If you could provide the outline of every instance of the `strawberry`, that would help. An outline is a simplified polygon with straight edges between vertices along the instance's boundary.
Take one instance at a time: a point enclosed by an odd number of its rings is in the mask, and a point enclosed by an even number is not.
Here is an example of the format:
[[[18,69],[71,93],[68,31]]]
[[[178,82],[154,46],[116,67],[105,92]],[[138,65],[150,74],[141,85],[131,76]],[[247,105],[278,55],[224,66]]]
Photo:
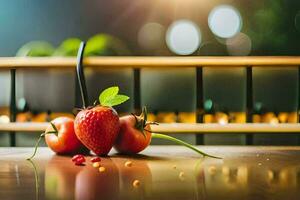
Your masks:
[[[117,113],[114,109],[110,107],[101,106],[97,106],[92,108],[83,110],[76,115],[75,124],[75,132],[78,138],[85,146],[98,155],[107,155],[111,148],[115,140],[120,128],[119,118]]]
[[[119,131],[120,127],[120,123],[118,115],[116,111],[111,107],[122,103],[130,99],[126,95],[118,95],[119,89],[118,87],[111,87],[101,92],[99,99],[100,105],[93,107],[87,108],[79,112],[76,117],[74,122],[75,132],[78,138],[86,147],[92,151],[97,155],[107,155],[111,149],[115,141]]]

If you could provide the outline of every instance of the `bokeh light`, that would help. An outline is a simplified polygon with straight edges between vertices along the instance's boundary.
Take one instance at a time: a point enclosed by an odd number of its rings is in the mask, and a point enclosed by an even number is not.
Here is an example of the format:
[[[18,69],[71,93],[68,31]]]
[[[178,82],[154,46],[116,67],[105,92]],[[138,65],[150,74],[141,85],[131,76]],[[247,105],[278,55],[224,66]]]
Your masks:
[[[252,46],[252,44],[251,40],[248,35],[247,35],[243,33],[239,33],[233,37],[226,40],[226,44],[228,53],[229,55],[238,56],[245,56],[250,54]]]
[[[170,50],[174,53],[180,55],[189,55],[193,53],[199,48],[201,41],[201,33],[199,28],[196,24],[191,21],[187,20],[179,20],[170,25],[170,26],[167,31],[166,38],[167,45]]]
[[[10,121],[9,117],[6,115],[0,115],[0,123],[9,123]]]
[[[141,27],[141,28],[138,33],[138,42],[141,47],[148,50],[152,50],[160,48],[164,45],[164,39],[165,31],[164,27],[160,24],[159,23],[151,22],[152,23],[147,23]]]
[[[208,19],[208,24],[212,32],[217,36],[223,38],[230,38],[239,33],[242,27],[242,19],[240,14],[238,10],[231,6],[227,5],[222,5],[214,8],[210,13]]]
[[[204,103],[204,109],[205,111],[209,111],[213,109],[213,101],[211,99],[207,99]]]

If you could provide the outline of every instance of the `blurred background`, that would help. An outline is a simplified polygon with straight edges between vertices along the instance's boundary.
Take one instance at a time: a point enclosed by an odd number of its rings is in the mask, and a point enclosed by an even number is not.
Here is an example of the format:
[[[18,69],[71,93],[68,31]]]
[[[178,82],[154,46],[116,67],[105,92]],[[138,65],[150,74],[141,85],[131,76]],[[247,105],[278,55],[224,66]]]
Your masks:
[[[55,0],[40,1],[36,0],[22,1],[12,0],[10,1],[0,1],[1,10],[0,15],[0,56],[75,56],[81,39],[87,41],[86,56],[233,56],[253,56],[300,55],[300,1],[290,0],[151,0],[144,1],[140,0],[92,0],[88,1],[72,0],[61,1]],[[41,71],[37,70],[17,70],[17,102],[19,113],[17,121],[46,121],[62,113],[71,115],[75,100],[75,75],[73,70],[60,71],[56,70]],[[163,70],[141,69],[142,105],[148,106],[152,119],[161,122],[194,122],[196,102],[195,69],[185,69]],[[277,67],[265,69],[255,66],[253,70],[253,83],[255,110],[258,117],[257,122],[278,123],[297,123],[298,90],[298,69],[286,66],[282,68]],[[213,69],[204,67],[204,106],[208,114],[207,122],[245,123],[246,73],[244,68]],[[118,85],[123,93],[133,96],[133,73],[132,69],[116,70],[104,70],[86,69],[87,83],[91,104],[98,96],[100,91],[109,86]],[[2,70],[0,74],[0,123],[9,121],[8,114],[10,83],[9,71]],[[205,135],[204,144],[245,144],[244,135],[214,135]],[[263,135],[255,135],[254,144],[297,144],[296,136],[275,135],[271,137]],[[33,146],[36,134],[17,134],[17,146]],[[116,108],[120,114],[133,111],[133,101]],[[0,146],[9,146],[9,134],[0,134]],[[175,136],[195,144],[195,134],[180,136]]]

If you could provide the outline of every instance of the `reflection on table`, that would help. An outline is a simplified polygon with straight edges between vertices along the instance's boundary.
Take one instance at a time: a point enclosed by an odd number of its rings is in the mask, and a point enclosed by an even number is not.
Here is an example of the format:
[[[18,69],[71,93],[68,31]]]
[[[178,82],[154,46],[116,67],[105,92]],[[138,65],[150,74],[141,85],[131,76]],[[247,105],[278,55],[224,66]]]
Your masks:
[[[43,149],[32,164],[23,159],[26,154],[30,154],[29,148],[20,153],[12,153],[12,157],[6,156],[0,160],[1,167],[0,172],[0,199],[5,196],[9,199],[18,199],[22,197],[29,199],[75,199],[79,200],[84,199],[284,199],[297,199],[300,195],[300,148],[289,149],[265,148],[259,151],[255,148],[239,147],[204,147],[205,151],[225,157],[221,160],[208,158],[202,158],[180,147],[168,146],[151,147],[142,155],[129,157],[113,154],[109,157],[102,158],[101,166],[105,167],[105,171],[101,172],[91,164],[89,156],[85,166],[75,166],[71,161],[70,157],[59,156],[51,154],[47,149]],[[132,184],[137,179],[141,184],[136,187]],[[131,161],[133,165],[129,167],[125,165],[126,161]]]

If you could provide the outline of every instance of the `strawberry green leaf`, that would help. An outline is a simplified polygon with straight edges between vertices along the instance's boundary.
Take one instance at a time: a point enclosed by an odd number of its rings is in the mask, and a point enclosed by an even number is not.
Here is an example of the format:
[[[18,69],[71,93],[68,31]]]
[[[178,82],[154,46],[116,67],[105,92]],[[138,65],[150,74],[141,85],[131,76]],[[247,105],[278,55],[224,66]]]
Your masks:
[[[112,86],[114,87],[110,87],[106,89],[103,91],[102,92],[99,97],[99,101],[101,105],[106,105],[107,103],[108,102],[112,100],[110,99],[112,99],[117,95],[119,91],[119,87],[117,86]]]
[[[102,104],[100,105],[108,106],[112,107],[113,106],[121,104],[129,99],[129,97],[125,95],[115,95],[117,96],[113,96],[115,97],[105,102],[105,104],[100,103]]]

